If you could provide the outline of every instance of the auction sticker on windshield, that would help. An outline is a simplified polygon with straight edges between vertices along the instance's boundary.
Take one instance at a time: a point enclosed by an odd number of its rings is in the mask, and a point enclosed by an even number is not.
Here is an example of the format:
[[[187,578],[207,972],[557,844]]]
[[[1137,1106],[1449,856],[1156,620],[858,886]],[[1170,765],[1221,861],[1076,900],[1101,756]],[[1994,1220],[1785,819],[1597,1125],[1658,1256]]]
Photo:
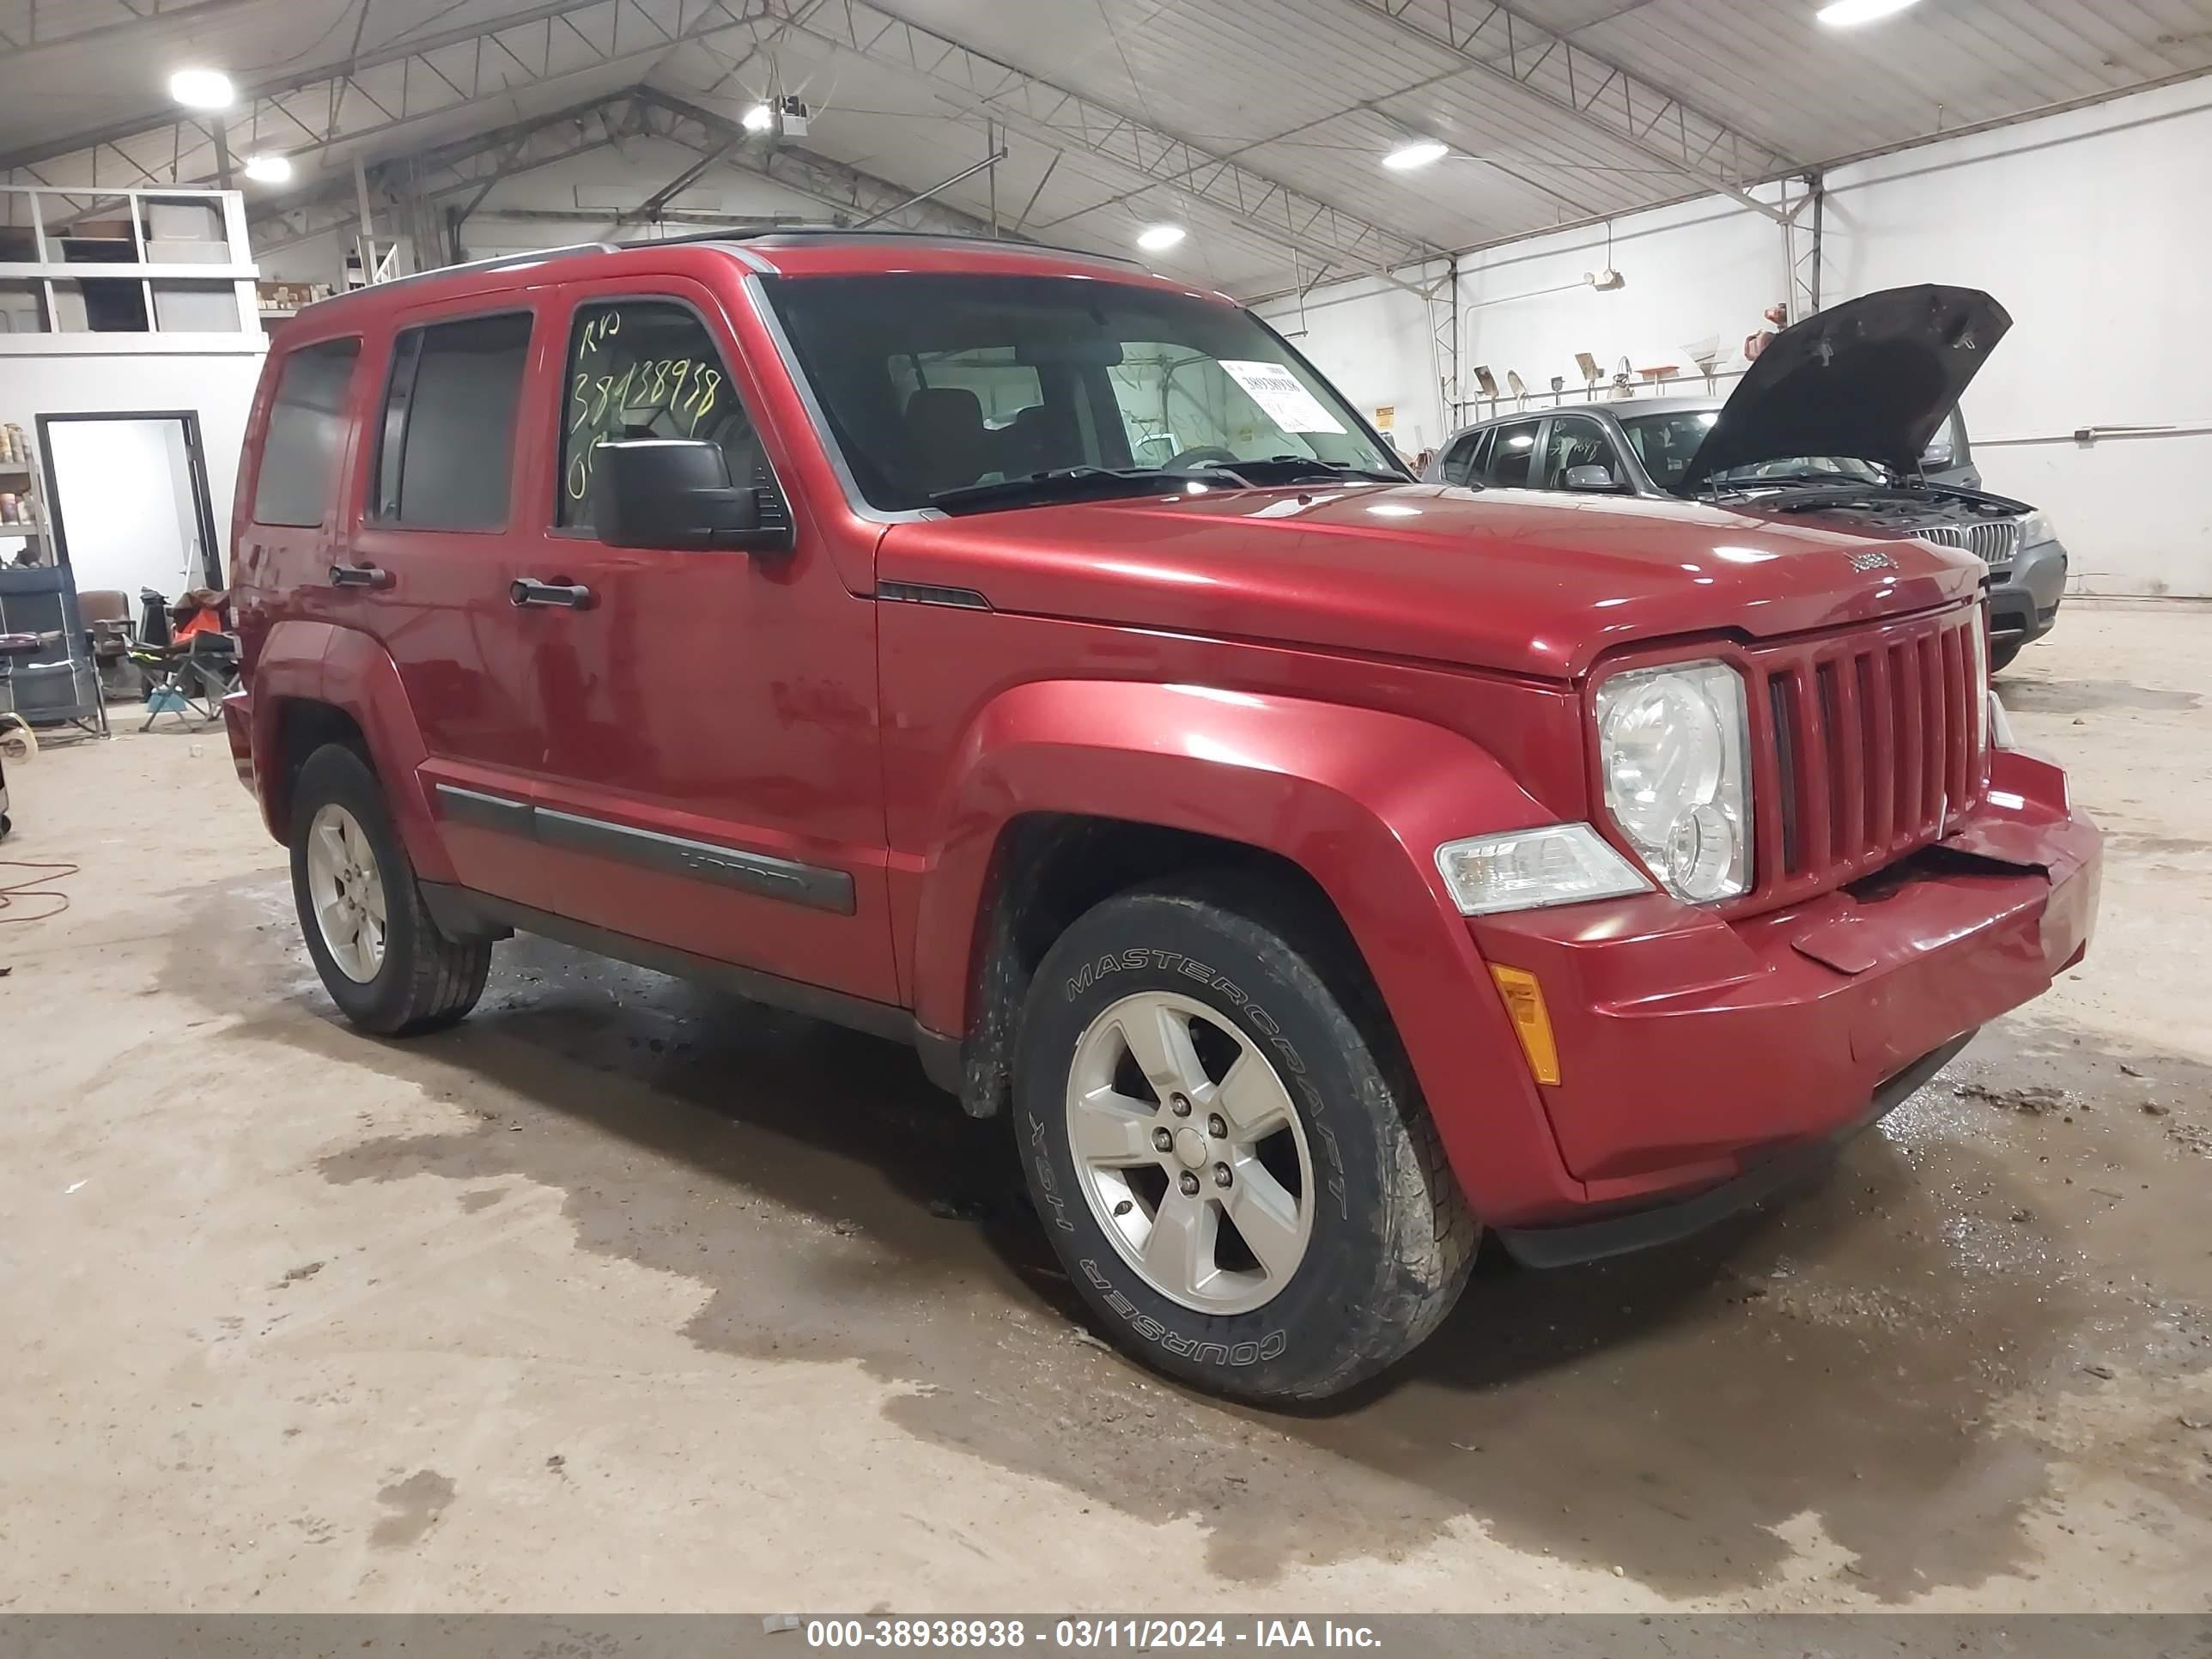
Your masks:
[[[1346,430],[1285,366],[1257,361],[1222,360],[1220,366],[1257,403],[1264,412],[1285,431],[1342,434]]]

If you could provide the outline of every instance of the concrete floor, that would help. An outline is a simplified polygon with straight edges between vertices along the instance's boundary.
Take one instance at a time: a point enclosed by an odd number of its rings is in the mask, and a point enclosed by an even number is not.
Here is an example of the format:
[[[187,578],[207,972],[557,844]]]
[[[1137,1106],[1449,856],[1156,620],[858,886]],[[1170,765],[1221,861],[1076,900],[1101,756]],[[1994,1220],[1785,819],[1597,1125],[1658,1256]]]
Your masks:
[[[2102,927],[2087,965],[2033,1010],[2008,1019],[1790,1208],[1652,1259],[1548,1277],[1486,1267],[1449,1325],[1391,1389],[1337,1414],[1273,1418],[1183,1395],[1081,1336],[1014,1191],[1000,1127],[965,1122],[902,1050],[527,940],[501,947],[485,1003],[460,1030],[409,1046],[372,1042],[337,1024],[298,942],[280,850],[264,838],[216,732],[125,736],[9,768],[20,830],[0,857],[75,860],[64,915],[20,895],[1,915],[0,1316],[15,1352],[0,1397],[0,1609],[1150,1609],[1154,1610],[1947,1607],[2204,1609],[2212,1606],[2212,1026],[2203,1016],[2212,949],[2212,611],[2077,605],[2003,682],[2023,738],[2063,756],[2112,838]]]

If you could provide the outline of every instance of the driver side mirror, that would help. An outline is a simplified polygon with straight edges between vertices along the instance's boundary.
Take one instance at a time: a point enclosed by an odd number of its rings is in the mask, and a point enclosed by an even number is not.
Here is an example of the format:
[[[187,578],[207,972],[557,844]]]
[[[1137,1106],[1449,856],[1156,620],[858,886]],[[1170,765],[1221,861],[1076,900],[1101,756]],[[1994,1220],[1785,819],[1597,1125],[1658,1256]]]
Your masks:
[[[793,544],[793,526],[773,490],[732,483],[727,455],[720,446],[706,441],[646,438],[604,441],[596,450],[593,503],[594,521],[599,540],[611,546],[681,550],[728,550],[764,554],[788,550]]]
[[[1615,489],[1616,483],[1609,469],[1604,465],[1593,464],[1571,466],[1565,472],[1565,487],[1571,490],[1601,491]]]

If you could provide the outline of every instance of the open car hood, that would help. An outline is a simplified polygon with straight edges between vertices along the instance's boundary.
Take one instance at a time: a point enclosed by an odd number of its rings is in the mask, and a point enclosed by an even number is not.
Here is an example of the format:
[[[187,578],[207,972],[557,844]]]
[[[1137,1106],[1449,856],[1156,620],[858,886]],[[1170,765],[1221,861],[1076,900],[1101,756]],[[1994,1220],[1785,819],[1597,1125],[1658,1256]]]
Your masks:
[[[1794,456],[1839,456],[1880,463],[1901,473],[1912,473],[1930,440],[2011,324],[2009,315],[1990,295],[1974,289],[1922,285],[1879,291],[1823,311],[1776,334],[1739,382],[1675,488],[1680,493],[1735,469]]]

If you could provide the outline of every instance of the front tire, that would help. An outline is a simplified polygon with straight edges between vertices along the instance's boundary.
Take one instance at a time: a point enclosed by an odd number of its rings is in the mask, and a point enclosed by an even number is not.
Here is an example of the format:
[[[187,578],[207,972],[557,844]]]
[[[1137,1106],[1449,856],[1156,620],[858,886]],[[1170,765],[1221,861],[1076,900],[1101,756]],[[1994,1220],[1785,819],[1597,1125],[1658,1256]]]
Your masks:
[[[1348,941],[1284,890],[1233,877],[1139,889],[1103,902],[1076,921],[1048,951],[1030,987],[1016,1059],[1015,1129],[1035,1206],[1073,1284],[1115,1343],[1150,1366],[1209,1390],[1257,1401],[1320,1401],[1374,1376],[1417,1346],[1450,1310],[1466,1280],[1478,1234],[1410,1075]]]
[[[289,841],[295,903],[307,947],[326,990],[350,1024],[380,1036],[409,1036],[439,1029],[464,1018],[482,994],[489,968],[490,944],[456,942],[441,934],[427,910],[374,773],[356,750],[335,744],[318,749],[305,763],[294,788]]]

